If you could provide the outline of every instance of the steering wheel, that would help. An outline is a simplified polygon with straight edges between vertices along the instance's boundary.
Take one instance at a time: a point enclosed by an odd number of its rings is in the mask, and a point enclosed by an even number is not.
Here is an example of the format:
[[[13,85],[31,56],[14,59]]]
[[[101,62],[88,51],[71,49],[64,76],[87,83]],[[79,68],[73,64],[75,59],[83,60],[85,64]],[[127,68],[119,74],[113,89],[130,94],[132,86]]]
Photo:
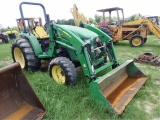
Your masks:
[[[51,20],[49,21],[44,24],[44,28],[47,29],[49,26],[50,25],[57,22],[53,21],[55,20]]]

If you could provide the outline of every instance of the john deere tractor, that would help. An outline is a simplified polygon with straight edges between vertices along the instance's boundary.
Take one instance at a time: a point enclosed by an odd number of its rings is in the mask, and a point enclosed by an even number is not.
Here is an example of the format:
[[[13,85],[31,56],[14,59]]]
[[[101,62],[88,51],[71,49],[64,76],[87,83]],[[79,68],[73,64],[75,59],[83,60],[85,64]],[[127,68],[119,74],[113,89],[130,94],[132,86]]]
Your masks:
[[[49,74],[56,82],[60,84],[71,85],[75,85],[77,81],[77,74],[76,67],[81,66],[87,82],[90,88],[90,96],[95,99],[103,103],[108,107],[120,114],[122,113],[126,106],[131,100],[136,93],[141,87],[145,82],[147,78],[134,64],[132,60],[129,60],[124,63],[120,65],[117,60],[115,52],[111,38],[106,34],[97,28],[87,24],[85,24],[81,27],[65,25],[61,25],[57,24],[54,20],[50,20],[49,16],[46,12],[45,8],[42,4],[38,3],[22,2],[20,5],[20,10],[21,18],[17,19],[18,25],[20,31],[18,39],[14,40],[12,47],[12,56],[14,61],[20,63],[21,68],[34,71],[40,69],[41,64],[41,60],[49,60]],[[42,7],[43,9],[45,21],[45,25],[43,26],[40,18],[37,19],[33,18],[24,18],[22,7],[23,4],[32,5],[37,5]],[[98,77],[97,74],[103,71],[108,68],[111,68],[111,71],[102,75]]]

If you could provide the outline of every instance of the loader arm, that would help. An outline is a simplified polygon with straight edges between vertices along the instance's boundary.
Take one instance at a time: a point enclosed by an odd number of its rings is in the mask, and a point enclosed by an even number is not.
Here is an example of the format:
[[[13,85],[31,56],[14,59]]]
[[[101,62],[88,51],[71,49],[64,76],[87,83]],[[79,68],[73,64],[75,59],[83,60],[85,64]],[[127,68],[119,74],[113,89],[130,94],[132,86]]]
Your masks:
[[[74,20],[75,24],[75,26],[80,26],[80,22],[87,23],[89,23],[89,19],[88,21],[87,17],[85,17],[85,15],[79,12],[77,7],[75,3],[73,6],[72,12],[71,10]]]
[[[112,54],[112,58],[116,65],[117,63],[118,65],[118,62],[115,52],[113,45],[112,38],[104,33],[104,32],[99,29],[97,29],[97,28],[92,26],[88,24],[83,23],[84,28],[85,28],[94,32],[98,34],[100,39],[103,41],[101,42],[106,42],[108,45],[110,42],[110,47],[108,47],[111,54]]]
[[[142,20],[137,20],[130,22],[123,23],[122,26],[128,26],[141,25],[139,24],[143,25],[147,25],[147,26],[149,30],[150,31],[159,38],[160,38],[160,27],[157,25],[152,23],[150,20],[146,19],[140,19]]]

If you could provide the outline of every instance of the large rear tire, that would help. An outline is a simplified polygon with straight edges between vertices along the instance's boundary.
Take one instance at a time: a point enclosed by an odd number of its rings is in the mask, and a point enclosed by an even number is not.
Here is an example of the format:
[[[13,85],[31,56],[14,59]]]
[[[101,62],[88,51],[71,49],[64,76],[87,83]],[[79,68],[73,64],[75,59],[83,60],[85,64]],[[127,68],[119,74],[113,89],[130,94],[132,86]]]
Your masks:
[[[113,38],[111,31],[107,28],[105,27],[101,27],[100,30],[102,31],[112,38]]]
[[[71,85],[75,85],[77,81],[77,72],[74,65],[70,60],[65,57],[58,57],[54,59],[50,62],[49,67],[49,73],[50,75],[55,81],[56,82],[59,84]]]
[[[15,62],[19,62],[21,66],[22,69],[25,69],[30,71],[34,71],[39,70],[41,65],[40,60],[35,54],[35,53],[30,43],[27,39],[21,38],[19,39],[17,39],[13,41],[11,49],[12,53],[12,57],[14,61]]]

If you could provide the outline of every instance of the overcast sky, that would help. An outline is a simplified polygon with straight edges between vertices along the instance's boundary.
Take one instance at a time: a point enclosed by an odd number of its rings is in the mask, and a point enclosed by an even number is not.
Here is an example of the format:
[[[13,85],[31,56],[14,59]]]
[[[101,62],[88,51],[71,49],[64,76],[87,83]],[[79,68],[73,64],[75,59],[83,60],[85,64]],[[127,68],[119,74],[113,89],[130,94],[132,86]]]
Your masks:
[[[32,1],[40,3],[42,3],[45,7],[48,14],[50,14],[50,19],[54,20],[61,19],[68,19],[73,18],[71,12],[70,14],[70,10],[73,6],[73,4],[76,4],[79,9],[87,18],[92,17],[93,19],[95,14],[101,15],[100,13],[96,12],[96,10],[101,9],[115,7],[122,7],[124,10],[125,18],[131,16],[131,15],[139,13],[143,15],[155,15],[160,16],[159,6],[160,1],[158,0],[151,0],[149,3],[149,0],[32,0]],[[16,26],[16,18],[20,18],[19,5],[20,3],[24,1],[25,0],[0,0],[0,13],[1,11],[0,24],[1,24],[5,27],[10,26]],[[28,5],[24,5],[23,8],[25,17],[43,17],[41,7],[30,6]],[[27,1],[27,2],[31,2],[31,0]]]

